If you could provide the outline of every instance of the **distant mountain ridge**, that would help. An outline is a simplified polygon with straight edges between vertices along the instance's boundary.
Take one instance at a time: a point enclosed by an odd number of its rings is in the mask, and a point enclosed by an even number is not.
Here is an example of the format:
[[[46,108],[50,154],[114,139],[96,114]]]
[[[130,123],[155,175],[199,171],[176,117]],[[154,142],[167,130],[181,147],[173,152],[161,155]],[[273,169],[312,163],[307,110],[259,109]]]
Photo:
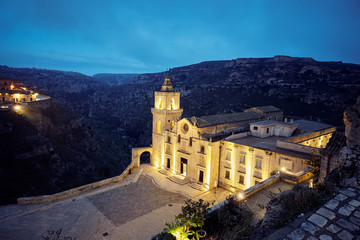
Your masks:
[[[219,61],[209,61],[170,69],[169,74],[176,91],[181,91],[181,97],[180,106],[184,109],[183,117],[200,116],[225,113],[240,112],[248,108],[256,106],[273,105],[283,110],[285,117],[297,119],[304,118],[320,121],[337,126],[340,130],[344,130],[343,119],[343,113],[346,108],[353,105],[360,94],[360,65],[337,62],[319,62],[311,58],[303,58],[283,56],[276,56],[272,58],[243,58]],[[152,119],[151,108],[154,104],[153,91],[159,90],[164,79],[166,72],[139,74],[98,74],[91,77],[79,73],[37,69],[10,68],[5,66],[0,66],[0,78],[10,78],[16,80],[23,80],[26,85],[32,85],[45,90],[54,100],[71,111],[80,115],[85,123],[90,126],[104,148],[118,159],[118,166],[125,166],[131,161],[131,147],[151,145]],[[114,160],[109,156],[109,162],[115,166]],[[108,160],[105,154],[104,160],[104,164]],[[108,168],[113,169],[110,164]]]

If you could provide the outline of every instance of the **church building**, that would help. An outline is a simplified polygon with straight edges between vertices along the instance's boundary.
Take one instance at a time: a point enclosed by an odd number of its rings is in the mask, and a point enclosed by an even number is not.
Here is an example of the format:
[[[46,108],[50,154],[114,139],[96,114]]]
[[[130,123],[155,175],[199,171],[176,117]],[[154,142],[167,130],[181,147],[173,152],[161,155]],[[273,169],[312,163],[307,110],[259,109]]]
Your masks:
[[[274,106],[264,106],[249,108],[242,112],[186,118],[181,118],[183,110],[180,104],[180,92],[174,91],[168,72],[160,90],[154,92],[154,106],[151,110],[153,116],[152,131],[152,147],[133,149],[132,160],[136,166],[140,166],[140,155],[146,151],[151,152],[150,164],[158,168],[160,172],[166,174],[170,178],[181,178],[182,182],[201,190],[208,190],[218,186],[234,191],[244,190],[268,178],[273,174],[279,171],[283,171],[296,177],[301,175],[308,167],[306,162],[317,149],[325,148],[336,128],[326,124],[304,120],[283,119],[283,111]]]

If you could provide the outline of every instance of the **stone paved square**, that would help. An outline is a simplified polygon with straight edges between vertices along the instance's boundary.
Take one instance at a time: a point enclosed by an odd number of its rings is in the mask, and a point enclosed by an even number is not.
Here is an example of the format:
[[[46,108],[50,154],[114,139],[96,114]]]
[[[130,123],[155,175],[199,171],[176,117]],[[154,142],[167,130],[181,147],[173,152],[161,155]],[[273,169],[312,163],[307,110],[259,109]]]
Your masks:
[[[350,222],[347,221],[343,219],[339,219],[337,222],[338,225],[351,231],[355,231],[359,230],[359,227]]]
[[[316,213],[317,213],[329,219],[334,219],[336,215],[335,214],[335,213],[330,210],[327,209],[323,207],[319,209]]]
[[[349,218],[350,222],[351,222],[359,226],[360,226],[360,219],[355,217],[351,217]]]
[[[287,238],[291,240],[300,240],[304,238],[305,236],[305,232],[300,229],[295,229],[294,231],[287,235]]]
[[[325,205],[326,207],[332,210],[335,210],[339,203],[339,201],[335,199],[332,199],[328,201]]]
[[[348,196],[344,196],[346,195],[339,193],[341,194],[339,194],[334,198],[337,200],[342,201],[348,198],[346,197]]]
[[[320,227],[322,227],[326,225],[327,221],[327,219],[317,214],[312,214],[308,219],[308,221],[312,222]]]
[[[336,225],[332,224],[330,225],[326,228],[326,229],[331,232],[334,233],[336,233],[342,229]]]
[[[351,205],[355,207],[359,207],[360,205],[360,201],[358,201],[354,199],[353,199],[348,203]]]
[[[344,230],[337,235],[341,240],[352,240],[354,237],[352,234],[345,230]]]
[[[343,206],[344,207],[339,208],[338,213],[346,216],[348,216],[356,209],[352,206],[347,204]]]
[[[352,197],[356,196],[356,192],[355,194],[354,192],[347,189],[344,189],[340,191],[342,193],[346,195],[347,196]]]
[[[320,235],[319,238],[321,240],[332,240],[333,238],[331,236],[327,235]]]
[[[319,229],[318,227],[313,225],[313,224],[306,221],[307,222],[302,223],[301,228],[302,229],[306,231],[312,233],[310,234],[315,234],[315,231],[316,233]]]

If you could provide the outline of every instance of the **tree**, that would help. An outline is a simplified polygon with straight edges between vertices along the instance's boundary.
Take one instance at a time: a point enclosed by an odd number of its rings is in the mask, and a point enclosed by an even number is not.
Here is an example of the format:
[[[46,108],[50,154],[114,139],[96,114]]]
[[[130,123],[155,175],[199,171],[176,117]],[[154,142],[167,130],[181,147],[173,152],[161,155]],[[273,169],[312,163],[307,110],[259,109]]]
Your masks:
[[[203,232],[202,228],[204,224],[207,211],[208,207],[215,202],[210,203],[205,201],[202,198],[198,201],[194,201],[190,200],[185,201],[185,205],[182,207],[182,211],[179,215],[175,216],[175,222],[170,224],[167,223],[168,228],[165,229],[165,232],[170,233],[178,239],[184,240],[189,239],[190,236],[195,237],[199,240],[199,233],[193,230],[196,228],[200,228],[200,231]]]
[[[309,160],[306,161],[306,164],[312,168],[311,172],[316,176],[319,174],[320,170],[322,157],[324,152],[323,148],[318,148],[320,149],[314,149],[311,151],[311,155]]]

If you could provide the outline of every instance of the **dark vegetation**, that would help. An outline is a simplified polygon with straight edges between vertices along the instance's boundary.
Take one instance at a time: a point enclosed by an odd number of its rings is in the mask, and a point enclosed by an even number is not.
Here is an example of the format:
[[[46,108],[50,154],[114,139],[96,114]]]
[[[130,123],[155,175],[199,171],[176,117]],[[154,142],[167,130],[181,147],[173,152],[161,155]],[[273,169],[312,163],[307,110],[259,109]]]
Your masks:
[[[51,102],[43,106],[29,105],[18,111],[0,111],[0,183],[0,203],[14,203],[18,197],[50,194],[106,178],[116,174],[124,167],[114,154],[107,152],[105,147],[101,147],[101,141],[95,137],[91,129],[75,114],[68,111],[56,103]]]

